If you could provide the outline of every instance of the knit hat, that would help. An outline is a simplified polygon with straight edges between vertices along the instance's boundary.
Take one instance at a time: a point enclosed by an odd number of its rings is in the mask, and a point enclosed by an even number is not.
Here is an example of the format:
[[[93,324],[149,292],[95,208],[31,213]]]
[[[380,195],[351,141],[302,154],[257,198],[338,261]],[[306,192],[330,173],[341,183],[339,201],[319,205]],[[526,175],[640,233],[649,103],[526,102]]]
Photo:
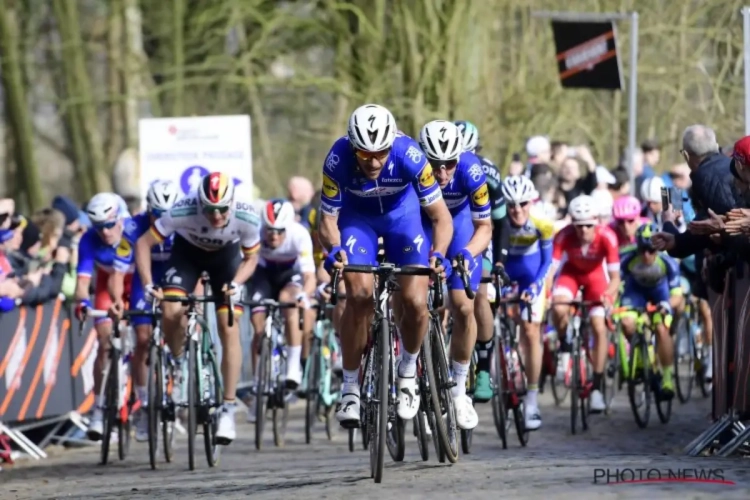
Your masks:
[[[65,226],[69,225],[79,219],[79,210],[75,203],[67,197],[58,195],[53,199],[52,208],[61,212],[65,218]]]

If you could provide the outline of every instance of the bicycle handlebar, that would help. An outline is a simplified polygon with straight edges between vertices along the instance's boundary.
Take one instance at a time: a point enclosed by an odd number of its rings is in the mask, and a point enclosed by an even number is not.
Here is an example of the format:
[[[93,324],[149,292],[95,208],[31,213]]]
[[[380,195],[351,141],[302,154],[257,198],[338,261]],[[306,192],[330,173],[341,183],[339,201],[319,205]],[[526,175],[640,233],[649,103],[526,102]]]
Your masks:
[[[465,293],[470,300],[474,299],[476,294],[471,287],[470,276],[466,269],[465,264],[465,260],[463,254],[460,254],[455,257],[456,263],[456,270],[459,274],[461,278],[464,288]]]
[[[304,309],[296,302],[281,302],[270,299],[263,299],[259,301],[244,301],[240,302],[241,305],[252,308],[263,308],[267,310],[272,308],[281,309],[286,309],[299,308],[299,316],[298,321],[300,330],[304,330]]]

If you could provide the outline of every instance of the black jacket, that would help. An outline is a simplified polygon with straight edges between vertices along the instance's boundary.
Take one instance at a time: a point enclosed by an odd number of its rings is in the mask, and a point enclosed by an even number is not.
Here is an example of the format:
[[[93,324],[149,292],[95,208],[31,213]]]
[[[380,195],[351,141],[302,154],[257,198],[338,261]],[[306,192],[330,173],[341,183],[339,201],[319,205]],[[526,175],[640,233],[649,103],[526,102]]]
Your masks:
[[[696,220],[701,220],[709,217],[707,212],[709,208],[719,215],[725,214],[732,209],[744,206],[744,200],[736,188],[730,167],[731,159],[719,153],[716,153],[704,159],[695,171],[691,172],[690,177],[692,182],[691,191],[691,199],[696,210]]]

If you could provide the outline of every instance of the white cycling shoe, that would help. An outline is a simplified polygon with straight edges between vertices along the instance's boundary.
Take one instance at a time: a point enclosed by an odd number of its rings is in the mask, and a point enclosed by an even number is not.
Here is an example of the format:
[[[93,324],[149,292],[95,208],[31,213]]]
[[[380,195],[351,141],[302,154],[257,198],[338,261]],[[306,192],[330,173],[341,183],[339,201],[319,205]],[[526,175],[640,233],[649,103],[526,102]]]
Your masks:
[[[603,394],[600,390],[593,390],[590,395],[590,411],[593,413],[600,413],[606,410],[606,405]]]
[[[90,440],[94,441],[98,441],[101,439],[103,432],[103,410],[100,408],[95,408],[90,419],[89,425],[87,431],[87,436]]]
[[[460,429],[467,430],[474,429],[478,424],[478,416],[474,408],[472,400],[468,395],[461,395],[459,396],[453,397],[456,415],[456,424]]]
[[[351,428],[357,428],[360,424],[360,396],[356,394],[344,394],[337,404],[335,415],[341,426],[348,429]]]
[[[397,415],[403,420],[410,420],[414,418],[418,412],[420,404],[420,392],[416,377],[397,377],[398,393]]]
[[[525,411],[525,428],[530,431],[538,430],[542,426],[542,421],[539,409],[534,407],[526,406]]]
[[[149,427],[148,412],[146,407],[142,407],[135,416],[135,440],[138,442],[144,442],[148,441],[149,437]]]
[[[227,407],[227,405],[223,405],[220,411],[219,419],[216,434],[216,440],[217,444],[227,446],[236,438],[236,432],[234,416],[234,410]]]

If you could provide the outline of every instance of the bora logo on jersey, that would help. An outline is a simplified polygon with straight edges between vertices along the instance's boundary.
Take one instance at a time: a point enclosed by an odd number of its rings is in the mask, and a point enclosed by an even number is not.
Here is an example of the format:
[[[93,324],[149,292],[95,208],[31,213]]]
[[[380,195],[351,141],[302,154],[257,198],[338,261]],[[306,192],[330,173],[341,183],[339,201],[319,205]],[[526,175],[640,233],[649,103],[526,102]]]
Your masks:
[[[484,183],[472,194],[472,200],[476,206],[483,206],[489,203],[489,195],[487,185],[488,184]]]
[[[331,178],[324,174],[323,177],[323,189],[322,189],[324,196],[332,200],[338,200],[340,196],[340,192],[337,185]]]
[[[436,182],[432,168],[428,163],[424,168],[419,178],[419,183],[421,190],[423,190],[432,187]]]

